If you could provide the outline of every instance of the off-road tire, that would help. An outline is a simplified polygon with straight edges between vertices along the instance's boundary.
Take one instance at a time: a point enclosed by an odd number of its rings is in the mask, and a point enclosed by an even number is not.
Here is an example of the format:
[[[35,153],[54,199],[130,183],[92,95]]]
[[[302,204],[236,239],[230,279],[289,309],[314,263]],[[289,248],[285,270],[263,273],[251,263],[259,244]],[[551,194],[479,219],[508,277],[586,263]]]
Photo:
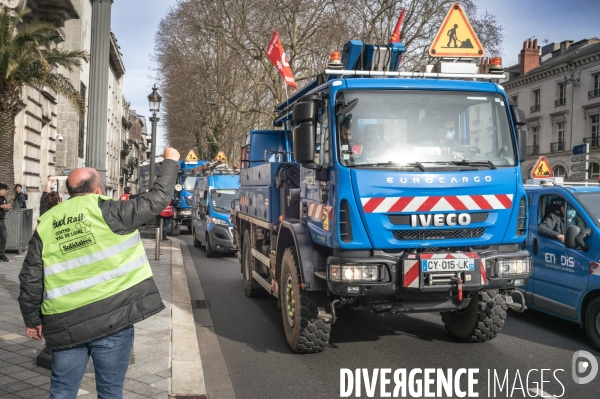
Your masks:
[[[504,325],[507,315],[507,311],[508,307],[504,299],[497,290],[490,290],[486,291],[481,291],[472,298],[468,306],[464,310],[445,312],[441,313],[444,324],[449,333],[456,338],[465,342],[481,342],[490,340],[496,337]]]
[[[252,278],[252,272],[254,261],[251,252],[250,234],[248,230],[246,230],[243,235],[242,254],[240,261],[242,266],[244,291],[247,297],[264,297],[268,295],[268,293],[257,281]]]
[[[597,297],[590,302],[587,308],[585,318],[585,329],[589,339],[597,350],[600,350],[600,297]]]
[[[206,236],[205,245],[205,253],[207,258],[213,258],[217,256],[217,253],[214,251],[210,242],[209,234],[207,232]]]
[[[317,353],[325,350],[329,343],[331,328],[331,324],[317,317],[319,304],[321,300],[316,293],[309,293],[300,289],[300,280],[296,250],[288,247],[283,254],[280,285],[279,290],[280,294],[283,323],[286,339],[293,352],[300,353]]]
[[[198,240],[195,233],[196,233],[192,228],[192,231],[194,247],[199,248],[201,248],[202,245],[201,241]]]
[[[180,234],[180,223],[173,219],[171,219],[169,223],[168,231],[168,235],[175,236],[179,236]]]

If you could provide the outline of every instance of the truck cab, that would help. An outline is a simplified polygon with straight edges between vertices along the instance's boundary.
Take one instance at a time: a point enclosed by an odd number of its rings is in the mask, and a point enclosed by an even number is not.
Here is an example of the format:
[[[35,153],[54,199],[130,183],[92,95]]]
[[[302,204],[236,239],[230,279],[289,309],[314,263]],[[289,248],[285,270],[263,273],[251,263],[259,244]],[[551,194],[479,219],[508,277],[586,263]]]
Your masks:
[[[233,228],[230,218],[232,210],[232,203],[239,199],[239,172],[235,169],[224,167],[207,172],[196,178],[193,194],[192,209],[192,231],[195,247],[205,246],[207,257],[213,257],[220,253],[234,253],[237,249],[233,242]]]
[[[596,348],[600,349],[600,266],[600,198],[600,187],[580,184],[563,183],[561,177],[550,180],[531,180],[525,186],[528,198],[529,210],[529,232],[525,243],[533,258],[533,272],[527,284],[519,288],[523,292],[528,307],[580,324]]]

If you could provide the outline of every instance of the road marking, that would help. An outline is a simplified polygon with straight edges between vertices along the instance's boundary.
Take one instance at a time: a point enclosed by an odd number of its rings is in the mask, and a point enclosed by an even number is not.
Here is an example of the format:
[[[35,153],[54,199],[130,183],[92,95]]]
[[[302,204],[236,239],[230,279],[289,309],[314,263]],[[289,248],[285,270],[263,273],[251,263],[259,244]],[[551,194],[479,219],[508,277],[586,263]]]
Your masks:
[[[529,389],[529,393],[530,391],[532,393],[532,397],[537,396],[550,399],[557,399],[556,397],[551,395],[552,394],[547,393],[542,390],[538,388],[534,388],[536,389]]]

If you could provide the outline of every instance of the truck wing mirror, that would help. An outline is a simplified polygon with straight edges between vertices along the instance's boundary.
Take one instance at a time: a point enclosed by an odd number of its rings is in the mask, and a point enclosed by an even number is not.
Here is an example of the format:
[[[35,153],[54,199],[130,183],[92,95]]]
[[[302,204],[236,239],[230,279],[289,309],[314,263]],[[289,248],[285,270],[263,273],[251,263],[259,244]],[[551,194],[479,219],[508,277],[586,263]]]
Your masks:
[[[199,205],[198,208],[198,214],[202,216],[202,215],[206,214],[206,206],[204,205]]]
[[[299,124],[293,128],[293,142],[294,160],[302,164],[313,163],[315,155],[315,129],[316,103],[313,101],[303,101],[294,105],[292,113],[292,121]]]
[[[581,249],[587,252],[589,249],[589,245],[586,244],[584,240],[587,237],[591,234],[591,229],[586,229],[582,231],[579,226],[573,225],[567,228],[565,236],[565,247],[572,249]]]
[[[521,163],[525,161],[527,156],[527,131],[523,128],[517,128],[517,142],[519,154],[519,158]]]
[[[239,210],[239,204],[240,200],[239,199],[235,199],[231,201],[231,208],[234,212],[235,211]]]
[[[527,120],[524,111],[513,103],[510,104],[510,109],[513,120],[514,125],[518,127],[524,126],[527,124]]]

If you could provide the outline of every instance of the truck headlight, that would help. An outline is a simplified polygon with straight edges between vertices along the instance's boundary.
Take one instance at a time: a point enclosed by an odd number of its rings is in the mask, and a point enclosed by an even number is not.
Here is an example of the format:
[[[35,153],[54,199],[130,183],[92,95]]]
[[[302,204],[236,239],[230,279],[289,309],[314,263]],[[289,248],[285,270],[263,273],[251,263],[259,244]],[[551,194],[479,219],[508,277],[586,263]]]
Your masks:
[[[358,283],[377,282],[379,279],[379,265],[373,265],[352,266],[340,265],[335,265],[331,264],[329,271],[329,277],[331,281],[339,281],[347,283]]]
[[[529,275],[531,271],[531,259],[527,258],[523,259],[497,259],[498,271],[498,277],[514,276],[525,275]]]
[[[218,218],[211,218],[212,223],[214,223],[216,225],[223,225],[227,226],[229,224],[226,221]]]
[[[191,210],[181,210],[180,213],[180,215],[191,215]]]

